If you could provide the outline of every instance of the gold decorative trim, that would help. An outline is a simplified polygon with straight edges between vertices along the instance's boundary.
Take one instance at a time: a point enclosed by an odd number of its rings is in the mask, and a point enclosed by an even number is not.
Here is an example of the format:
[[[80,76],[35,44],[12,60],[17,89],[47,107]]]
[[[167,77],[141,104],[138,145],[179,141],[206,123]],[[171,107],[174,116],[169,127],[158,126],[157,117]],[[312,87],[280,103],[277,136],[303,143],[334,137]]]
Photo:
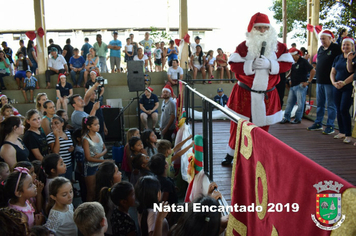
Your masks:
[[[231,214],[230,213],[228,223],[226,231],[226,235],[229,236],[233,236],[235,230],[239,235],[243,236],[246,236],[247,234],[247,226],[238,220]]]
[[[272,230],[271,236],[278,236],[279,235],[277,230],[274,225],[271,226],[273,227]]]
[[[342,208],[341,210],[341,214],[346,216],[344,221],[339,228],[336,229],[332,231],[330,235],[333,236],[352,236],[356,235],[356,188],[349,188],[343,192],[341,199]]]
[[[262,220],[265,216],[267,211],[268,195],[268,189],[267,182],[267,178],[265,169],[261,163],[261,162],[258,161],[256,165],[256,171],[255,186],[255,190],[256,206],[262,206],[262,208],[263,208],[261,212],[257,212],[258,217]],[[262,203],[259,202],[258,185],[258,178],[261,178],[262,188],[263,188]]]
[[[252,125],[246,125],[249,123],[245,122],[243,125],[242,129],[242,133],[240,145],[240,152],[248,161],[250,157],[251,157],[253,149],[253,144],[252,140],[251,131],[258,126]],[[245,144],[245,138],[247,138],[247,147]]]

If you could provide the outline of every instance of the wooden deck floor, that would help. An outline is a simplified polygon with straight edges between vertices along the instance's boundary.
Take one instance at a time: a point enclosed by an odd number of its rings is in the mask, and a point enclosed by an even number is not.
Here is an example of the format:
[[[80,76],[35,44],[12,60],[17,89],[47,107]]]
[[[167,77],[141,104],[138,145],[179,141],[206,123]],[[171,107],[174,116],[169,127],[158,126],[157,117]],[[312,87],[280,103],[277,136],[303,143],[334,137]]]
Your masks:
[[[277,124],[270,127],[270,134],[271,134],[280,140],[325,168],[338,175],[354,185],[356,185],[356,148],[351,144],[345,144],[340,140],[333,139],[333,135],[323,135],[321,131],[307,131],[307,127],[311,125],[311,121],[303,119],[301,124],[296,125],[290,124]],[[220,190],[229,203],[231,200],[231,167],[224,167],[220,164],[226,154],[226,147],[229,137],[230,121],[213,121],[213,142],[214,170],[214,180],[218,185]],[[195,134],[202,134],[202,122],[195,122]],[[335,134],[337,134],[337,129]]]

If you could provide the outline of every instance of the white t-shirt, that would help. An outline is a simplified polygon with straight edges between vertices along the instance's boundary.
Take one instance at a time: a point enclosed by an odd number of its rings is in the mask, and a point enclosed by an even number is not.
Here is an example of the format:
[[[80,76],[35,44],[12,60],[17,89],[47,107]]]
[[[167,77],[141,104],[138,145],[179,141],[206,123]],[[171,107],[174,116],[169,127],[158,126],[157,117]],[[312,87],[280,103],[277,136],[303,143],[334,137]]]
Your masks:
[[[48,67],[51,67],[57,70],[64,69],[64,65],[68,64],[67,63],[63,56],[58,54],[56,59],[52,58],[53,57],[48,58]]]
[[[128,52],[132,52],[133,50],[133,45],[125,45],[126,51]]]
[[[191,52],[193,55],[196,51],[196,45],[198,45],[194,42],[190,44]]]
[[[141,60],[140,58],[139,60],[138,55],[135,55],[133,59],[135,61],[141,61],[145,62],[147,59],[148,61],[148,59],[147,55],[144,55]]]
[[[167,75],[170,75],[172,80],[176,80],[178,79],[178,75],[177,75],[179,72],[179,75],[183,75],[183,70],[182,68],[178,66],[177,69],[173,69],[173,67],[169,67],[168,72],[167,70]]]
[[[214,56],[213,58],[209,60],[208,64],[213,65],[216,59]],[[208,56],[206,58],[208,61]]]

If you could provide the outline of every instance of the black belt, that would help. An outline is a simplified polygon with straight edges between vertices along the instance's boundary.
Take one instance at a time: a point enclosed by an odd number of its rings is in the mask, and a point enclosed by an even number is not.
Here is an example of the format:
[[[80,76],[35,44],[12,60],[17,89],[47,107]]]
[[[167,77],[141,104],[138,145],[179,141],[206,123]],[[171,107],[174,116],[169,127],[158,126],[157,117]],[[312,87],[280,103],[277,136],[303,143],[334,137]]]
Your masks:
[[[273,91],[275,88],[275,86],[270,89],[265,91],[255,90],[251,89],[250,87],[243,83],[239,81],[238,84],[241,87],[251,92],[257,93],[259,94],[263,94],[261,93],[265,94],[265,97],[268,101],[268,97],[267,93]]]

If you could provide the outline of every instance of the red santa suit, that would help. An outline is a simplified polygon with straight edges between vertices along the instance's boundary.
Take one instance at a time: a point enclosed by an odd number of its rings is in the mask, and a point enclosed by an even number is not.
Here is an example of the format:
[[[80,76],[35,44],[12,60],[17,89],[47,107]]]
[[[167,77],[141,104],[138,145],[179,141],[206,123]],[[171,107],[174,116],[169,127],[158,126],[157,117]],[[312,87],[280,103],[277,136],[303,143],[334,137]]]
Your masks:
[[[229,61],[232,71],[233,71],[238,82],[233,88],[227,106],[241,117],[249,120],[256,125],[268,129],[269,125],[274,124],[282,120],[283,116],[278,93],[275,87],[279,82],[280,78],[279,74],[288,71],[291,67],[293,60],[286,47],[284,44],[277,42],[277,51],[265,56],[270,62],[270,69],[254,69],[253,64],[256,58],[250,54],[245,41],[238,45],[235,52],[230,56]],[[230,134],[231,134],[229,142],[228,154],[232,156],[234,155],[235,144],[236,140],[236,123],[231,121]],[[249,31],[250,32],[254,22],[250,22]]]

